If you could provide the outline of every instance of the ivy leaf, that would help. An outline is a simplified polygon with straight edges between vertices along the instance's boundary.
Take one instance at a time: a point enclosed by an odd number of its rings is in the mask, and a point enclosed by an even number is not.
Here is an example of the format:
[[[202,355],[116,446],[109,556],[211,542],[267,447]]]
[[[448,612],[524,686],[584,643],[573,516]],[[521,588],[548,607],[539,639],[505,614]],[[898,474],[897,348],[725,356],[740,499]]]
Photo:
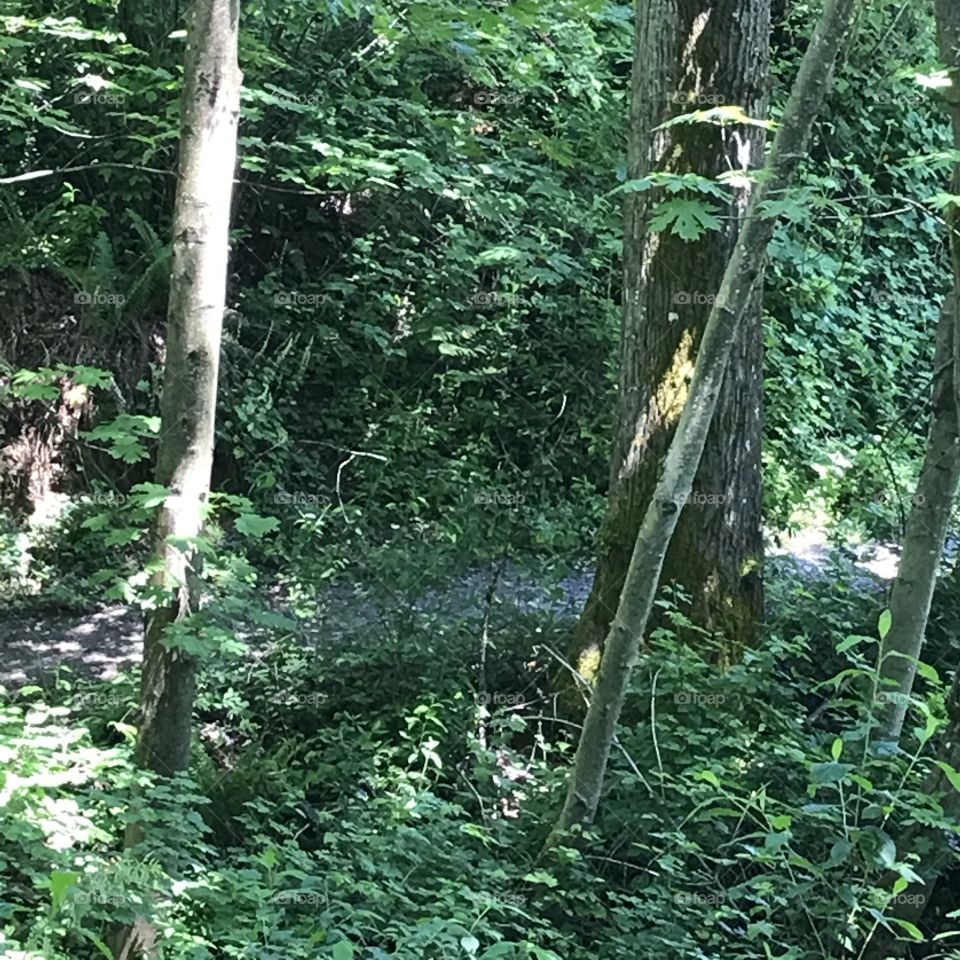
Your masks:
[[[662,231],[670,227],[672,233],[679,236],[686,241],[696,241],[708,230],[719,230],[722,224],[715,215],[718,211],[716,207],[703,201],[687,198],[672,198],[661,203],[656,209],[655,214],[650,224],[650,228],[655,231]]]

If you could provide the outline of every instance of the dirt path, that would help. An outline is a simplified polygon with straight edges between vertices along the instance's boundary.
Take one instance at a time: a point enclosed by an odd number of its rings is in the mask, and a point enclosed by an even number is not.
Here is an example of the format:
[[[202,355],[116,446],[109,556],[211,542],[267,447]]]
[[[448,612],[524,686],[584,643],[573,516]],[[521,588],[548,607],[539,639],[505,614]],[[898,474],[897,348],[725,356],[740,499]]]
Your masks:
[[[87,614],[44,616],[23,616],[6,613],[0,620],[0,685],[17,686],[55,673],[61,665],[66,664],[88,676],[107,680],[140,661],[142,646],[142,627],[139,611],[123,606],[112,606]]]
[[[63,664],[88,677],[108,680],[140,662],[142,647],[142,624],[139,610],[115,604],[87,614],[40,616],[0,614],[0,686],[16,686],[48,678]],[[335,643],[373,623],[388,624],[412,616],[446,620],[479,620],[483,615],[492,575],[490,568],[474,570],[438,589],[428,590],[415,598],[397,595],[383,585],[372,588],[349,584],[329,585],[318,598],[318,617],[297,623],[306,643]],[[586,565],[551,583],[543,583],[536,573],[508,565],[499,579],[492,626],[508,622],[511,618],[534,614],[561,619],[574,619],[585,602],[593,579]],[[794,542],[769,556],[770,570],[810,580],[831,577],[831,563],[838,551],[815,539],[811,544]],[[849,584],[861,591],[875,591],[896,572],[896,558],[882,555],[885,566],[878,570],[874,551],[853,561]],[[235,629],[241,636],[249,627],[238,622]],[[270,602],[282,611],[283,603]]]

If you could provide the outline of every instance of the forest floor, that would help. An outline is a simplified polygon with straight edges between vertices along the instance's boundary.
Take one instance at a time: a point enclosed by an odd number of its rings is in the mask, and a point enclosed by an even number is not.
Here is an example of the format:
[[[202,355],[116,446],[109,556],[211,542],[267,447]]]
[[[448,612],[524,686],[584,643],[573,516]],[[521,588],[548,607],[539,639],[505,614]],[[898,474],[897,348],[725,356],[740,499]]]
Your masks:
[[[370,625],[396,622],[404,616],[481,621],[489,605],[492,626],[523,615],[539,614],[558,620],[573,620],[585,602],[592,582],[592,572],[586,564],[552,583],[539,582],[528,569],[507,564],[497,576],[494,605],[487,604],[495,573],[493,568],[476,570],[414,600],[394,593],[385,584],[368,587],[329,585],[317,599],[317,614],[296,623],[306,642],[322,643]],[[29,682],[45,682],[63,666],[90,678],[109,680],[140,662],[143,633],[141,612],[133,606],[107,605],[80,614],[0,611],[0,685],[17,687]],[[895,576],[897,557],[888,544],[870,544],[851,555],[837,550],[815,532],[807,531],[769,552],[768,557],[772,572],[788,570],[806,580],[832,576],[838,562],[853,570],[853,588],[872,593]],[[286,604],[275,595],[267,601],[274,609],[286,613]]]

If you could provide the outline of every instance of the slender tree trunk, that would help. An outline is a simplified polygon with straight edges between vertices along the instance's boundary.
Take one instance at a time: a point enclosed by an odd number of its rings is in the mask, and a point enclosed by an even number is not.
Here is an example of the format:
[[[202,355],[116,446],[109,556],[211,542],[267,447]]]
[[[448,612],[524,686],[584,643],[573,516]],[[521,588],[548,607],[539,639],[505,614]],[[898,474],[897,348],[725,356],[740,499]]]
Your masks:
[[[937,331],[930,427],[922,470],[906,526],[902,556],[890,599],[891,625],[881,647],[880,673],[881,677],[878,740],[897,742],[900,737],[916,672],[916,661],[920,656],[945,539],[960,476],[960,427],[954,379],[954,346],[957,309],[956,294],[952,292],[944,302]]]
[[[591,821],[596,813],[611,745],[656,591],[664,559],[679,516],[679,505],[688,500],[720,393],[725,369],[742,319],[750,305],[777,219],[765,212],[766,201],[783,196],[805,154],[808,136],[830,85],[833,66],[851,20],[856,0],[826,0],[821,17],[805,54],[761,179],[715,300],[701,343],[691,386],[654,495],[644,517],[634,548],[615,618],[606,639],[603,659],[576,753],[565,803],[550,841],[577,824]]]
[[[157,481],[173,492],[159,512],[155,533],[156,550],[163,567],[154,582],[168,600],[147,616],[141,696],[142,716],[137,751],[137,764],[167,777],[187,768],[189,762],[195,662],[182,648],[164,646],[166,628],[196,611],[198,554],[192,544],[201,531],[211,475],[221,330],[225,299],[231,188],[235,163],[241,75],[237,63],[238,0],[193,0],[188,16],[188,34],[182,102],[180,162],[174,221],[173,261],[167,324],[164,381],[161,403],[162,431],[158,455]]]
[[[891,626],[881,648],[880,672],[882,680],[879,739],[886,741],[899,741],[916,672],[916,661],[920,656],[946,533],[960,477],[960,377],[956,374],[960,356],[960,322],[957,317],[960,283],[960,214],[952,204],[947,213],[948,237],[953,273],[953,292],[945,302],[938,330],[930,430],[917,494],[906,527],[903,554],[891,597]],[[960,149],[960,8],[953,0],[936,0],[935,9],[939,54],[952,79],[944,94],[951,113],[954,147]],[[952,193],[960,192],[960,164],[953,165]]]
[[[945,409],[938,411],[940,404],[954,406],[952,443],[957,444],[957,424],[960,417],[960,231],[960,212],[953,204],[947,217],[954,287],[945,304],[938,335],[933,419],[924,470],[932,454],[938,419],[949,422],[951,414]],[[916,823],[898,841],[899,849],[923,851],[922,861],[912,866],[923,882],[910,887],[911,897],[900,900],[888,915],[917,925],[932,896],[937,880],[956,860],[939,827]],[[919,793],[940,799],[945,819],[960,818],[960,796],[941,764],[954,771],[960,770],[960,671],[957,667],[946,703],[948,723],[937,750],[936,760]],[[950,85],[943,93],[951,111],[954,148],[960,148],[960,7],[955,0],[935,0],[939,56],[949,71]],[[881,926],[876,926],[862,953],[864,960],[885,960],[904,957],[907,945]],[[917,566],[926,565],[930,583],[922,582],[923,617],[917,632],[903,644],[920,653],[942,539],[941,535],[936,557],[932,561],[918,550]],[[902,728],[904,704],[897,717],[884,716],[882,734],[888,739],[897,739]],[[916,668],[906,660],[910,675],[895,676],[903,701],[910,693]],[[960,191],[960,164],[955,164],[952,179],[952,193]],[[896,628],[897,611],[892,609],[893,618],[883,651],[890,653],[889,638]],[[910,528],[896,588],[906,565]],[[936,488],[945,501],[947,480],[942,478]],[[891,872],[884,885],[891,888],[898,877]],[[881,675],[890,675],[886,659],[881,661]],[[952,397],[942,394],[952,377]],[[946,460],[958,457],[955,449],[943,455]],[[940,532],[926,533],[928,540]],[[946,511],[949,520],[949,506],[939,506]],[[953,493],[958,481],[953,477]],[[939,522],[939,515],[930,522]]]
[[[229,249],[230,202],[236,155],[241,75],[237,61],[239,0],[192,0],[186,17],[188,30],[181,112],[180,158],[174,217],[173,255],[167,323],[157,481],[171,492],[159,512],[154,533],[159,570],[152,582],[161,601],[147,616],[140,700],[141,719],[136,754],[137,765],[167,778],[189,766],[196,663],[194,657],[177,645],[166,645],[168,628],[196,612],[199,600],[199,556],[195,543],[202,530],[212,468],[219,357]],[[132,925],[115,928],[110,937],[113,953],[121,960],[155,955],[156,932],[147,918],[140,916]],[[125,845],[132,848],[144,840],[145,824],[134,821],[127,826]]]
[[[652,233],[647,226],[663,194],[660,190],[629,193],[624,203],[624,281],[620,376],[608,511],[600,536],[597,570],[591,594],[574,631],[570,655],[581,673],[594,678],[604,637],[615,614],[634,543],[685,400],[702,334],[749,201],[750,180],[731,180],[732,203],[717,211],[724,226],[690,242],[668,232]],[[695,173],[712,179],[725,172],[755,169],[763,163],[763,129],[757,125],[696,123],[657,128],[678,115],[722,105],[737,105],[752,119],[764,116],[769,53],[770,0],[657,0],[637,5],[627,175],[636,181],[653,172]],[[735,644],[749,641],[753,625],[761,621],[763,600],[759,565],[762,550],[760,457],[762,362],[761,299],[758,289],[744,318],[742,336],[734,347],[690,502],[682,513],[663,567],[663,582],[675,581],[693,600],[691,614],[698,624],[725,634]]]

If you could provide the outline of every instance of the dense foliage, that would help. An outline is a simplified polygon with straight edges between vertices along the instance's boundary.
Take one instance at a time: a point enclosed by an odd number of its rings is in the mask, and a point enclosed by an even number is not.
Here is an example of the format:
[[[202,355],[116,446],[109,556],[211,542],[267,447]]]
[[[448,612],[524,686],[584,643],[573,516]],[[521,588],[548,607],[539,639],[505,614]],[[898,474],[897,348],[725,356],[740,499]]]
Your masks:
[[[553,692],[604,506],[617,371],[631,7],[603,0],[269,2],[242,4],[242,108],[211,506],[203,541],[205,606],[173,642],[202,657],[191,772],[159,785],[133,763],[139,672],[93,681],[64,641],[58,669],[0,685],[0,952],[20,960],[113,957],[116,927],[148,919],[166,958],[317,958],[722,958],[728,960],[860,958],[878,928],[923,943],[912,956],[953,956],[957,880],[951,869],[921,894],[916,864],[931,851],[952,864],[958,824],[928,779],[939,768],[960,792],[960,774],[939,760],[960,607],[956,573],[938,587],[911,722],[897,753],[871,749],[877,642],[889,631],[883,584],[848,562],[862,545],[899,541],[923,453],[936,318],[951,275],[945,229],[955,152],[939,92],[932,10],[881,0],[861,10],[799,184],[784,198],[765,276],[765,521],[771,545],[811,529],[840,545],[824,569],[778,560],[767,564],[768,615],[762,643],[721,674],[708,631],[685,618],[669,588],[629,696],[599,816],[585,840],[541,853],[557,811],[580,720]],[[0,509],[0,648],[35,615],[56,616],[38,644],[55,644],[62,613],[151,603],[149,527],[166,492],[154,482],[184,44],[179,10],[98,0],[55,10],[30,2],[0,3]],[[775,22],[771,115],[779,117],[818,7],[797,2]],[[704,185],[671,185],[684,210],[703,210]],[[924,897],[923,923],[898,917],[908,897]],[[147,822],[147,840],[124,847],[125,826]]]

